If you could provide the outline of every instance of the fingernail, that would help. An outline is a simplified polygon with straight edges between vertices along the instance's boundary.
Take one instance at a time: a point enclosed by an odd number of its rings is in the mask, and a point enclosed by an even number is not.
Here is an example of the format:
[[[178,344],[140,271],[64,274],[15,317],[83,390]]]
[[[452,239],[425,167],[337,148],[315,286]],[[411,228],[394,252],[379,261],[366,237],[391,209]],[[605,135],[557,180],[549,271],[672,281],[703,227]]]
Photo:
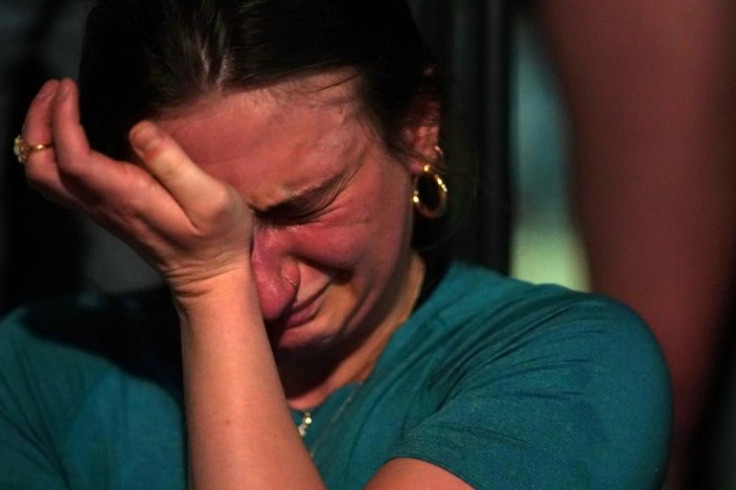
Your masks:
[[[59,93],[60,91],[59,95],[62,99],[66,97],[70,94],[72,85],[70,81],[65,79],[60,82]]]
[[[157,146],[162,140],[160,133],[152,123],[144,122],[135,126],[130,133],[130,140],[135,150],[142,153],[147,153]]]
[[[55,80],[48,80],[42,87],[38,93],[37,97],[41,99],[44,99],[48,97],[54,92],[55,84]]]

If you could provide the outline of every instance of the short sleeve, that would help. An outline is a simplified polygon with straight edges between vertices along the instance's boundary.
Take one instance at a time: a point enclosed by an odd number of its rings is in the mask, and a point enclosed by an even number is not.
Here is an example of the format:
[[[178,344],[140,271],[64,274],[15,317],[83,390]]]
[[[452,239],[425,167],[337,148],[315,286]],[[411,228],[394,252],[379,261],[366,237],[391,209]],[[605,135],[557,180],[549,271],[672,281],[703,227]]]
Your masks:
[[[50,427],[54,422],[38,402],[41,386],[33,382],[34,368],[30,345],[32,341],[20,323],[23,315],[19,312],[0,323],[0,488],[6,489],[41,490],[67,489],[56,453],[53,429]]]
[[[173,313],[164,291],[143,291],[119,296],[105,296],[92,293],[43,301],[14,312],[0,324],[0,488],[45,489],[67,488],[86,489],[113,488],[184,488],[186,479],[185,437],[180,386],[180,363],[178,344],[178,325],[171,321]]]
[[[481,332],[477,338],[466,339],[463,356],[448,357],[436,373],[433,383],[448,386],[439,410],[408,430],[393,456],[421,459],[445,468],[477,488],[531,489],[608,488],[632,489],[657,488],[664,476],[670,419],[670,404],[667,372],[658,344],[638,316],[625,307],[601,298],[582,295],[568,301],[545,301],[525,306],[522,313],[517,307],[501,313],[493,321],[504,325],[503,329],[484,335],[481,325],[474,325],[474,331]]]

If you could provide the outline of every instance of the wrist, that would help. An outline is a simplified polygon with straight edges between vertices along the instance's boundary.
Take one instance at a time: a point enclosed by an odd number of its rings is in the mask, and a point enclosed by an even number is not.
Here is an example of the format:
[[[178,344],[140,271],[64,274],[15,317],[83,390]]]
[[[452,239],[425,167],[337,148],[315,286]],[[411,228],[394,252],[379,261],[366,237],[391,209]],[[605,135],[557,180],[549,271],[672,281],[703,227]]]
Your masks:
[[[245,260],[241,262],[195,272],[189,271],[178,271],[174,273],[164,274],[167,283],[176,301],[184,303],[195,303],[208,300],[228,291],[238,289],[247,288],[249,284],[255,284],[249,261]]]
[[[239,309],[237,305],[242,305],[248,310],[252,310],[260,316],[260,309],[255,280],[249,264],[245,265],[234,266],[225,270],[199,277],[195,280],[179,281],[173,281],[169,283],[175,305],[180,316],[187,317],[206,315],[219,308],[225,308],[231,311]]]

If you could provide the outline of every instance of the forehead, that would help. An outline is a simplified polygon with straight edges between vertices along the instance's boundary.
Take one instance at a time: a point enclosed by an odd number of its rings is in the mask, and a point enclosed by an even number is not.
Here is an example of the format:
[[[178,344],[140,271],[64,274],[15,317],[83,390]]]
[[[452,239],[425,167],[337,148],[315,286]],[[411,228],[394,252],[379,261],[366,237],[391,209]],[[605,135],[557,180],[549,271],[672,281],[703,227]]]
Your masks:
[[[192,160],[214,176],[231,184],[255,207],[264,208],[286,199],[319,181],[331,178],[340,173],[349,172],[367,146],[378,140],[362,112],[356,94],[356,80],[350,79],[343,72],[310,76],[277,84],[267,88],[206,96],[183,108],[169,113],[157,121],[183,148]]]

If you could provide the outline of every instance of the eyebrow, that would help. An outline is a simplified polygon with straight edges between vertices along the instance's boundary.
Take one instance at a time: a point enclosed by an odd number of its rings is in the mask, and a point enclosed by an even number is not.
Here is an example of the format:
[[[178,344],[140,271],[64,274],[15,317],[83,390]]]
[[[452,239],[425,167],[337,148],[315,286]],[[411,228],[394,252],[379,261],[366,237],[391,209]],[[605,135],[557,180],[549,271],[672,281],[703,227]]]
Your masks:
[[[344,171],[339,173],[312,187],[302,190],[295,195],[281,202],[269,206],[262,210],[258,210],[259,214],[278,216],[298,216],[302,214],[306,214],[332,201],[343,186],[345,179]]]

